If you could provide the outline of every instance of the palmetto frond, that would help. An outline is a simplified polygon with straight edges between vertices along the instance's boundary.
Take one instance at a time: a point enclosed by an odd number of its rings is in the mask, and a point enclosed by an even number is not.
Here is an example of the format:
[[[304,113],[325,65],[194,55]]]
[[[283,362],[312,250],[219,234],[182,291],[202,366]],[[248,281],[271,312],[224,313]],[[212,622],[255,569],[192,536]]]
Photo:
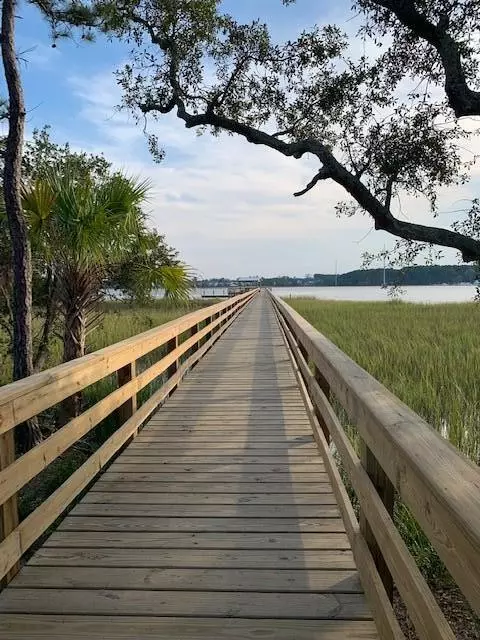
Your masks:
[[[156,265],[146,262],[140,262],[132,266],[134,273],[134,280],[138,288],[145,291],[150,292],[152,288],[162,288],[165,292],[165,297],[177,301],[181,301],[189,299],[193,284],[192,274],[191,270],[188,266],[181,263],[174,265]]]
[[[144,219],[140,207],[148,195],[149,183],[119,174],[113,175],[101,182],[85,179],[80,181],[72,174],[52,170],[44,179],[38,180],[24,190],[24,208],[30,220],[32,239],[43,240],[51,252],[70,264],[103,265],[119,260],[130,247],[133,239],[138,236]]]
[[[176,300],[185,300],[189,299],[192,287],[192,275],[189,268],[185,265],[170,266],[163,266],[158,268],[159,276],[159,283],[165,291],[165,297]]]

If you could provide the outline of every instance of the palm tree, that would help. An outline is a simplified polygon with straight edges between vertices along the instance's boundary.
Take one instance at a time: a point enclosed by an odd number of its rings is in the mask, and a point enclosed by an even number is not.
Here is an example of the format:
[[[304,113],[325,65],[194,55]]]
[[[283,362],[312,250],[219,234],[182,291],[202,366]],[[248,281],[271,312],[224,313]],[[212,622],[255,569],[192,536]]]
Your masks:
[[[39,255],[55,278],[55,294],[63,320],[63,360],[68,361],[85,354],[85,343],[88,332],[99,323],[98,304],[104,296],[108,274],[126,259],[131,259],[132,252],[142,255],[142,237],[148,234],[145,216],[140,208],[147,198],[150,186],[147,181],[140,181],[118,173],[99,179],[78,179],[69,172],[64,173],[54,170],[46,177],[37,180],[23,189],[23,207],[28,217],[34,255]],[[69,400],[68,417],[79,414],[81,401],[80,395]],[[179,279],[181,291],[186,277]],[[155,279],[161,274],[156,270]]]

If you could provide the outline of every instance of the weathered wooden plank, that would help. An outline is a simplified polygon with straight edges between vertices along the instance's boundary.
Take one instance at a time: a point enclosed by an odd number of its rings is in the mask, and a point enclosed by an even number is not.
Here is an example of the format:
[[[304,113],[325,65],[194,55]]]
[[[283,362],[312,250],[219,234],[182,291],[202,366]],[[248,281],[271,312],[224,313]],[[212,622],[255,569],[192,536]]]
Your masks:
[[[274,505],[278,506],[313,505],[336,505],[336,499],[333,493],[304,494],[300,493],[286,494],[256,494],[202,493],[198,494],[182,493],[172,493],[118,492],[109,492],[91,491],[82,499],[82,504],[91,504],[95,503],[108,504],[147,504],[156,505],[160,504],[167,505],[207,505],[211,504],[222,505]]]
[[[74,531],[54,531],[45,543],[43,547],[80,548],[160,549],[172,548],[177,549],[282,549],[310,550],[321,549],[350,549],[350,543],[345,533],[302,533],[298,532],[277,534],[273,533],[264,534],[252,533],[160,533],[128,531],[124,532]]]
[[[142,568],[138,566],[126,568],[114,567],[105,568],[99,564],[97,568],[76,566],[61,567],[27,566],[12,584],[12,588],[92,589],[113,590],[123,589],[127,585],[130,590],[178,590],[201,591],[271,592],[320,593],[363,593],[357,571],[351,571],[302,569],[298,570],[274,568],[270,569],[242,569],[210,567],[207,572],[203,569],[161,568]]]
[[[265,455],[275,455],[280,451],[288,451],[295,455],[296,451],[305,452],[316,452],[316,446],[311,440],[310,435],[307,440],[279,440],[272,442],[253,441],[247,438],[242,442],[233,442],[226,439],[219,438],[219,441],[193,442],[186,438],[173,441],[163,441],[139,436],[132,444],[132,451],[140,450],[146,448],[153,451],[161,451],[168,454],[171,450],[172,454],[180,451],[182,455],[191,452],[200,451],[198,455],[202,455],[202,451],[207,451],[214,452],[219,449],[229,451],[237,452],[265,451]]]
[[[189,455],[179,456],[171,456],[168,454],[160,454],[149,456],[145,452],[139,453],[132,453],[128,447],[119,459],[122,463],[132,461],[136,463],[153,464],[159,463],[167,465],[172,464],[178,465],[179,464],[238,464],[245,465],[245,471],[248,472],[249,464],[288,465],[291,463],[295,464],[312,464],[317,465],[322,463],[321,458],[315,455],[297,456],[282,455],[278,456],[248,455],[230,455],[226,456],[212,455],[207,458]]]
[[[230,448],[194,448],[189,447],[173,449],[165,449],[160,446],[150,444],[138,445],[133,441],[129,447],[131,452],[144,452],[143,455],[148,456],[156,456],[166,454],[169,456],[183,456],[187,455],[207,458],[210,456],[238,456],[243,452],[247,455],[257,455],[279,457],[277,456],[287,454],[293,457],[313,455],[317,450],[311,445],[301,445],[297,447],[269,449],[257,448],[253,446]]]
[[[183,473],[173,473],[158,471],[159,472],[148,471],[145,473],[117,473],[113,471],[107,471],[104,475],[102,481],[117,482],[153,482],[190,483],[203,482],[220,483],[224,482],[241,484],[246,483],[252,484],[253,483],[263,484],[274,483],[314,483],[329,482],[328,474],[319,471],[309,472],[274,473],[251,473],[247,472],[233,473],[216,473],[214,477],[209,473],[198,473],[194,471]]]
[[[126,474],[124,478],[120,481],[99,480],[95,486],[95,490],[104,491],[109,491],[159,493],[230,493],[234,494],[253,493],[273,494],[304,493],[316,494],[321,493],[323,488],[327,493],[331,492],[331,486],[328,482],[324,483],[308,482],[286,482],[282,483],[268,482],[261,483],[251,482],[216,482],[217,474],[207,482],[188,482],[176,483],[156,481],[131,482],[127,480],[131,474]]]
[[[269,436],[274,437],[289,437],[305,435],[311,435],[311,429],[306,426],[299,425],[279,424],[262,425],[260,422],[246,425],[244,421],[235,422],[230,420],[227,425],[219,427],[212,424],[205,423],[203,425],[197,422],[191,423],[176,423],[172,421],[161,425],[149,423],[142,432],[158,436],[181,436],[188,435],[188,437],[214,438],[218,435],[243,438],[246,436],[255,437],[265,437]]]
[[[203,446],[204,444],[209,447],[214,445],[214,443],[222,443],[222,447],[226,445],[241,446],[247,444],[252,444],[256,446],[268,448],[274,447],[279,444],[293,446],[304,443],[313,443],[313,435],[309,434],[291,435],[279,433],[263,436],[256,434],[244,433],[246,434],[226,435],[221,431],[217,432],[216,437],[193,434],[178,434],[174,435],[170,434],[165,434],[157,435],[144,430],[137,438],[138,442],[155,443],[163,448],[175,446],[176,447],[188,445]]]
[[[195,472],[216,474],[214,473],[238,473],[242,472],[247,473],[288,473],[290,469],[297,473],[324,472],[325,468],[318,460],[318,464],[297,464],[287,465],[249,464],[247,471],[242,463],[228,464],[210,464],[200,461],[194,464],[175,464],[151,461],[154,459],[149,458],[147,462],[136,462],[132,463],[122,456],[118,462],[114,462],[110,467],[111,471],[118,473],[139,473],[151,471],[173,473]]]
[[[17,613],[66,614],[105,615],[194,616],[242,618],[311,619],[371,619],[363,594],[266,593],[171,591],[100,590],[50,589],[13,589],[7,589],[0,600],[0,613]]]
[[[300,520],[296,518],[255,518],[249,519],[233,518],[165,518],[115,517],[106,517],[68,516],[59,524],[59,531],[105,531],[120,532],[124,531],[179,532],[229,532],[240,533],[244,532],[269,533],[305,533],[337,532],[341,533],[345,531],[344,524],[340,518],[305,518]]]
[[[134,503],[108,504],[86,503],[81,502],[70,511],[70,516],[98,516],[167,518],[195,518],[199,517],[212,518],[238,518],[247,519],[260,517],[265,518],[324,518],[339,517],[339,511],[337,506],[332,504],[312,505],[264,505],[240,504],[236,505],[210,504],[195,505],[189,504],[144,504]]]
[[[47,615],[30,615],[2,614],[0,625],[0,640],[31,640],[36,637],[45,640],[130,640],[136,639],[151,640],[252,640],[323,640],[379,640],[373,621],[343,620],[274,620],[218,618],[178,618],[111,616]]]
[[[177,568],[270,569],[328,569],[351,570],[355,568],[351,550],[273,550],[269,549],[253,550],[208,550],[188,549],[121,549],[69,549],[50,547],[42,547],[34,555],[28,564],[32,565],[80,567],[125,567]]]

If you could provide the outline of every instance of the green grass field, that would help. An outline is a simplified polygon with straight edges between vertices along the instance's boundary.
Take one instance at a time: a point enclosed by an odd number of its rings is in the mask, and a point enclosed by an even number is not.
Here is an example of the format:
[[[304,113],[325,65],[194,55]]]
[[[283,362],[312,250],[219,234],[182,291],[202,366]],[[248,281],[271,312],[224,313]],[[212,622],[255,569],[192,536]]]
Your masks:
[[[478,330],[480,318],[480,305],[475,303],[432,305],[424,305],[399,302],[353,302],[323,301],[312,299],[291,298],[286,301],[319,330],[454,444],[459,449],[474,461],[480,464],[480,334]],[[395,521],[401,534],[420,568],[431,584],[443,589],[450,582],[450,578],[437,554],[405,505],[397,501],[395,508]],[[349,437],[358,446],[358,437],[354,428],[348,424],[344,412],[339,411]],[[472,617],[472,626],[479,622]]]
[[[440,432],[472,460],[480,463],[480,306],[474,303],[426,305],[392,302],[343,302],[293,298],[287,301],[312,324]]]

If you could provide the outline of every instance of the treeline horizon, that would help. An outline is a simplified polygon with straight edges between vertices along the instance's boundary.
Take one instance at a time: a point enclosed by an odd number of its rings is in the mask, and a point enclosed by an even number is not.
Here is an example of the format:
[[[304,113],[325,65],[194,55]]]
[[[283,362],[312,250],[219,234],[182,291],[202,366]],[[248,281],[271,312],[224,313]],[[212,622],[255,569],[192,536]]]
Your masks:
[[[382,286],[385,282],[385,286],[450,284],[476,283],[480,278],[480,272],[477,265],[435,265],[406,267],[401,269],[387,268],[359,269],[340,274],[328,274],[316,273],[311,276],[300,277],[287,275],[271,277],[259,277],[260,286],[285,287],[319,286],[325,287],[336,286]],[[222,277],[197,280],[197,286],[202,288],[215,287],[227,287],[236,280]]]

